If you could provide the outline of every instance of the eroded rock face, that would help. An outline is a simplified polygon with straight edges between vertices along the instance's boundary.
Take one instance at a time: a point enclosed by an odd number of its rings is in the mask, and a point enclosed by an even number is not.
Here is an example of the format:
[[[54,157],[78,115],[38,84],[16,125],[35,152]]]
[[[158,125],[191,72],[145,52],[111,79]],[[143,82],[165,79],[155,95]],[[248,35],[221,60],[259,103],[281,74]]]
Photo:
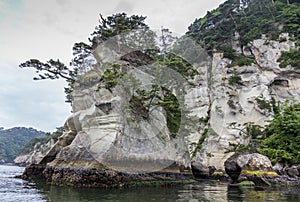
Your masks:
[[[71,144],[77,134],[77,130],[75,124],[75,115],[71,115],[67,120],[64,125],[64,133],[59,137],[57,142],[51,147],[41,160],[36,163],[39,164],[45,165],[48,163],[53,161],[56,157],[59,152],[65,147]]]
[[[48,164],[49,166],[66,168],[70,167],[87,168],[101,168],[110,169],[127,172],[151,172],[165,170],[176,172],[180,172],[179,167],[189,167],[189,163],[188,146],[181,136],[172,137],[168,127],[166,114],[162,107],[157,105],[153,106],[146,110],[144,106],[139,106],[139,100],[135,101],[134,92],[131,92],[132,84],[127,80],[127,77],[120,79],[114,87],[109,88],[99,79],[105,70],[101,69],[105,66],[100,66],[94,68],[89,72],[81,76],[79,80],[74,86],[73,103],[73,115],[67,122],[70,126],[69,133],[62,137],[61,141],[50,151],[48,156],[52,156],[56,153],[55,159]],[[154,77],[146,71],[153,71],[152,67],[145,70],[141,68],[138,69],[123,61],[118,60],[113,62],[120,64],[121,71],[126,69],[126,73],[135,79],[134,81],[147,91]],[[74,138],[69,142],[68,137]],[[175,164],[177,167],[171,166]]]
[[[32,164],[38,164],[45,156],[48,152],[54,145],[55,144],[53,139],[52,139],[45,144],[36,144],[33,151],[28,154],[20,155],[15,158],[17,159],[14,159],[14,163],[18,165],[24,166]]]
[[[204,100],[197,102],[197,106],[210,106],[207,108],[203,108],[203,110],[207,109],[207,114],[208,122],[206,125],[210,128],[209,133],[205,139],[193,160],[205,166],[214,166],[218,169],[224,169],[224,162],[233,154],[232,149],[229,143],[237,145],[248,145],[250,140],[243,132],[246,124],[251,122],[256,125],[265,126],[268,120],[272,119],[273,113],[271,107],[264,106],[260,103],[269,103],[273,97],[278,102],[282,102],[288,99],[293,99],[300,100],[300,77],[296,70],[292,67],[280,68],[277,61],[281,54],[281,51],[286,51],[295,47],[294,42],[288,40],[288,35],[284,34],[288,41],[282,42],[274,41],[264,38],[255,40],[249,44],[251,51],[243,50],[243,51],[245,55],[254,57],[254,62],[248,66],[240,66],[228,67],[231,61],[224,58],[221,53],[214,53],[212,60],[212,68],[207,70],[209,75],[207,80],[203,82],[207,89],[208,94],[203,94]],[[203,133],[203,128],[200,127],[199,133],[193,135],[192,141],[200,138]],[[206,114],[202,112],[202,117],[205,118]],[[195,113],[199,110],[195,107]],[[236,50],[241,52],[242,50]]]
[[[288,40],[284,42],[273,41],[265,39],[259,39],[254,41],[249,45],[251,50],[237,50],[255,59],[251,65],[229,67],[231,61],[223,57],[223,53],[214,53],[211,63],[193,63],[193,67],[198,71],[197,75],[187,78],[189,83],[193,83],[184,90],[184,104],[190,116],[197,120],[197,129],[189,132],[183,136],[173,138],[167,125],[167,115],[161,106],[152,107],[149,112],[136,102],[132,92],[123,90],[129,82],[122,81],[109,90],[101,80],[101,76],[106,71],[100,66],[96,66],[89,72],[81,76],[80,82],[76,83],[74,87],[73,115],[66,122],[66,132],[55,146],[48,153],[44,161],[49,167],[65,169],[71,168],[82,169],[108,169],[126,172],[149,172],[166,170],[179,173],[179,167],[192,168],[200,175],[211,174],[209,168],[226,171],[231,176],[233,180],[237,180],[243,169],[273,171],[268,160],[257,155],[230,158],[234,153],[230,145],[248,145],[251,139],[244,133],[247,122],[262,126],[272,118],[273,112],[267,107],[263,107],[260,102],[269,103],[273,97],[277,102],[282,102],[289,98],[300,99],[300,75],[291,67],[280,69],[277,61],[282,51],[295,47],[294,43]],[[96,48],[96,58],[101,58],[105,62],[118,62],[122,71],[130,72],[141,84],[147,91],[153,79],[145,67],[136,68],[127,61],[137,61],[134,57],[123,61],[119,60],[121,56],[116,52],[102,48]],[[178,88],[171,83],[168,87],[172,93],[178,95]],[[191,166],[191,159],[195,163]]]

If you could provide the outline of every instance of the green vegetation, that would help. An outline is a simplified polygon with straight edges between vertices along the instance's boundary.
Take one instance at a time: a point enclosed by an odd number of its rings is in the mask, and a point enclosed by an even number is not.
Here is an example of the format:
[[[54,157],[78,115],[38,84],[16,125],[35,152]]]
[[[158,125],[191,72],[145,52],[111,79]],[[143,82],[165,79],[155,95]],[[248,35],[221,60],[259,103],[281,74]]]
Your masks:
[[[276,101],[274,97],[271,97],[271,100],[266,100],[263,96],[263,95],[258,96],[260,97],[255,98],[255,100],[259,108],[263,110],[267,110],[269,112],[274,114],[275,115],[279,114],[280,109],[279,108],[278,103],[276,103]]]
[[[194,22],[189,28],[187,35],[193,38],[198,42],[211,54],[216,50],[223,52],[225,57],[232,60],[231,66],[237,65],[241,66],[250,64],[253,62],[253,58],[246,57],[243,52],[241,54],[237,54],[232,48],[232,42],[235,40],[239,40],[241,50],[246,49],[250,42],[255,39],[259,39],[263,34],[270,39],[278,39],[280,34],[285,32],[289,33],[290,37],[295,40],[298,45],[300,44],[300,1],[291,1],[288,4],[287,1],[257,0],[228,0],[211,12],[207,12],[207,14],[204,18],[196,19]],[[292,51],[289,53],[283,54],[282,63],[283,61],[282,67],[293,62],[295,63],[291,66],[299,67],[299,57],[297,51]],[[291,58],[296,58],[296,60],[290,59]]]
[[[209,133],[209,129],[207,128],[205,128],[201,135],[201,137],[199,139],[195,149],[193,152],[192,157],[195,157],[198,150],[200,150],[202,147],[203,142],[204,142],[207,137]]]
[[[207,137],[209,130],[208,128],[205,128],[198,142],[197,147],[200,148],[201,148],[204,141]]]
[[[229,67],[239,66],[250,65],[255,61],[253,59],[242,55],[235,55],[232,60],[231,65],[230,63]]]
[[[40,145],[45,144],[52,139],[55,142],[57,142],[59,137],[62,135],[64,130],[63,127],[58,127],[56,131],[51,133],[47,133],[43,136],[39,136],[32,139],[28,142],[22,147],[19,149],[19,153],[17,154],[27,154],[34,150],[34,147],[38,144]]]
[[[299,143],[300,139],[300,103],[293,103],[285,102],[280,108],[275,104],[276,102],[274,98],[271,99],[271,101],[266,101],[261,97],[259,97],[258,101],[263,108],[269,110],[274,113],[274,118],[271,120],[269,125],[264,128],[258,125],[253,124],[252,122],[244,124],[244,127],[234,122],[230,124],[230,129],[235,129],[240,131],[240,135],[244,135],[245,138],[250,138],[250,142],[246,145],[229,142],[229,147],[226,152],[258,152],[266,156],[270,159],[272,163],[278,162],[291,165],[300,163],[300,147]]]
[[[231,99],[230,98],[227,102],[228,106],[232,109],[237,109],[237,106],[236,106],[234,101]]]
[[[165,95],[162,103],[160,103],[163,107],[166,112],[167,123],[167,127],[168,127],[171,134],[171,137],[175,138],[177,134],[181,124],[181,108],[179,103],[175,95],[173,95],[171,91],[167,89],[164,89],[165,93]]]
[[[186,78],[192,77],[196,75],[198,73],[196,69],[194,69],[192,65],[188,62],[186,61],[182,58],[172,53],[167,53],[162,57],[158,57],[158,65],[166,66],[167,67],[172,69],[176,71]]]
[[[238,74],[235,70],[233,74],[234,75],[231,75],[228,81],[230,85],[232,85],[241,84],[242,80],[241,76],[239,75]]]
[[[149,30],[149,28],[144,22],[146,17],[134,15],[128,16],[124,13],[119,13],[105,18],[100,14],[99,24],[96,29],[92,34],[93,38],[89,40],[91,44],[87,44],[82,42],[74,44],[73,51],[74,58],[72,60],[69,67],[63,63],[58,60],[54,60],[52,59],[46,62],[42,62],[37,59],[31,59],[19,65],[22,68],[27,67],[31,67],[35,69],[38,75],[34,80],[53,79],[59,79],[61,78],[66,80],[69,86],[65,88],[66,98],[66,102],[72,102],[72,98],[71,94],[73,91],[73,85],[77,78],[78,74],[83,74],[89,71],[92,66],[94,62],[92,54],[93,50],[97,47],[98,43],[106,40],[111,37],[115,36],[119,34],[125,33],[135,29],[142,29]],[[140,45],[148,47],[146,41],[142,42],[138,40],[140,39],[132,38],[133,46]],[[143,36],[143,39],[147,38],[150,42],[154,36],[152,32],[147,36]],[[115,85],[114,81],[111,83],[107,81],[106,83],[109,88]],[[109,77],[115,75],[106,75]],[[122,40],[127,40],[123,38]]]
[[[232,47],[231,45],[227,44],[222,44],[224,45],[220,45],[218,49],[219,51],[223,52],[223,57],[227,58],[232,60],[230,64],[226,67],[242,66],[247,65],[252,65],[250,64],[254,63],[254,59],[252,58],[247,57],[243,55],[238,54]]]
[[[131,98],[130,102],[132,110],[132,111],[136,111],[136,115],[137,113],[140,117],[141,114],[143,118],[148,118],[149,112],[151,108],[151,107],[155,106],[160,105],[160,101],[163,99],[159,94],[160,88],[161,90],[160,86],[156,85],[157,84],[152,84],[151,89],[148,91],[143,89],[139,89],[137,86],[137,89],[134,89],[132,98]]]
[[[96,28],[96,29],[92,34],[92,36],[94,36],[92,40],[93,41],[93,45],[97,45],[95,41],[97,40],[100,41],[104,41],[108,39],[113,36],[128,32],[135,29],[141,29],[150,28],[144,22],[146,18],[147,17],[135,15],[129,16],[128,17],[126,13],[119,13],[112,15],[105,18],[100,14],[100,17],[99,24]]]
[[[237,122],[234,122],[229,125],[232,129],[234,129],[239,130],[239,134],[245,138],[249,138],[250,140],[249,144],[246,145],[242,144],[238,144],[230,142],[229,143],[229,147],[226,151],[225,153],[232,152],[240,153],[245,152],[250,152],[255,153],[253,152],[258,152],[259,146],[259,144],[264,137],[264,128],[251,122],[245,123],[241,128],[241,125],[236,123]]]
[[[261,147],[260,153],[261,153],[269,157],[272,163],[279,162],[291,164],[296,164],[300,163],[300,143],[299,145],[300,137],[300,105],[299,103],[288,105],[288,103],[285,103],[282,108],[282,112],[276,115],[269,125],[266,129],[266,134],[267,138],[262,141],[260,145]]]
[[[263,34],[270,40],[287,41],[286,37],[280,37],[281,33],[289,32],[289,38],[300,46],[300,1],[270,0],[227,0],[216,9],[208,13],[205,17],[198,19],[190,26],[186,36],[192,37],[196,41],[211,55],[216,51],[222,51],[224,57],[232,60],[228,67],[250,65],[255,62],[253,53],[244,53],[251,45],[251,41],[261,38]],[[74,57],[69,68],[58,60],[50,60],[44,63],[36,59],[32,59],[19,65],[22,67],[34,67],[38,74],[37,79],[55,79],[62,78],[68,81],[69,87],[65,89],[68,101],[72,100],[71,94],[73,90],[73,85],[79,75],[83,75],[88,72],[93,63],[90,59],[91,54],[98,44],[114,36],[119,35],[121,39],[116,41],[117,46],[130,41],[131,47],[141,47],[141,53],[147,56],[157,65],[162,68],[167,67],[176,71],[187,79],[199,74],[187,61],[173,53],[167,51],[172,43],[170,33],[167,29],[162,29],[162,48],[161,52],[147,50],[148,45],[153,43],[155,35],[151,32],[147,37],[147,41],[140,42],[137,34],[129,37],[120,35],[134,29],[150,29],[145,23],[146,17],[133,15],[128,17],[124,12],[104,18],[101,14],[99,24],[92,34],[93,38],[89,40],[89,44],[82,43],[75,43],[73,50]],[[274,114],[274,118],[264,130],[259,126],[249,123],[242,127],[237,127],[241,135],[251,138],[250,145],[240,145],[229,142],[230,150],[237,152],[246,151],[256,151],[260,145],[260,152],[270,158],[273,163],[278,161],[290,164],[300,164],[300,104],[284,105],[280,110],[274,98],[266,101],[262,96],[255,99],[258,107]],[[180,127],[184,109],[179,105],[180,101],[172,91],[153,81],[150,90],[139,89],[139,81],[133,81],[130,92],[134,94],[130,100],[130,108],[140,118],[147,119],[151,108],[155,106],[162,106],[166,114],[167,124],[172,137],[176,137]],[[103,63],[104,71],[100,79],[105,88],[112,90],[119,83],[120,79],[127,76],[122,69],[121,63]],[[300,50],[296,48],[292,50],[283,52],[278,60],[282,68],[290,66],[300,69]],[[242,78],[234,68],[228,80],[229,85],[237,86],[242,84]],[[193,153],[193,157],[201,147],[208,135],[213,133],[209,128],[205,128]],[[123,57],[124,61],[129,62],[137,67],[147,64],[140,61],[139,54],[132,57]],[[190,54],[189,42],[182,39],[181,43],[186,43],[184,47],[189,56],[194,58],[207,56],[200,52]],[[46,141],[42,138],[38,138],[28,143],[26,151],[33,147],[37,141]],[[237,40],[241,51],[237,52],[232,47],[232,43]],[[236,103],[231,99],[226,103],[233,109],[237,109]],[[199,120],[208,127],[210,109],[207,117]],[[221,80],[226,81],[226,76]],[[188,57],[188,61],[194,60]]]
[[[262,139],[263,137],[263,127],[259,125],[254,124],[253,122],[250,122],[245,124],[246,126],[246,132],[247,136],[250,136],[252,141],[259,139]]]
[[[137,89],[132,97],[130,101],[131,108],[134,113],[138,116],[147,119],[152,106],[161,106],[165,110],[167,122],[167,126],[170,132],[171,137],[175,138],[177,134],[181,124],[181,115],[182,115],[181,111],[182,109],[176,96],[168,89],[164,87],[155,84],[151,84],[153,85],[149,91]]]
[[[9,129],[3,130],[5,129],[0,129],[0,162],[12,162],[19,153],[20,152],[20,148],[30,141],[32,139],[38,137],[44,137],[45,133],[41,131],[38,131],[32,128],[16,127],[14,128]]]
[[[258,150],[256,150],[257,148],[253,145],[249,144],[247,145],[241,144],[237,144],[230,142],[229,141],[229,145],[230,149],[229,147],[225,152],[226,153],[233,152],[237,153],[250,152],[255,152]]]
[[[300,50],[292,50],[288,51],[283,51],[280,57],[277,61],[278,62],[280,62],[280,67],[283,68],[289,65],[298,69],[300,69]]]
[[[269,101],[265,100],[263,96],[262,95],[260,96],[255,99],[257,103],[259,108],[263,110],[267,110],[268,112],[272,112],[272,105]]]
[[[286,4],[286,2],[284,1],[276,1],[275,4],[277,11],[277,16],[276,16],[280,21],[280,22],[284,24],[284,26],[282,32],[286,32],[291,34],[291,35],[297,43],[299,47],[300,39],[300,23],[299,25],[300,18],[299,14],[300,12],[300,8],[299,4],[300,2],[297,0],[295,0],[290,3],[291,4]]]
[[[107,64],[105,65],[109,67],[106,67],[104,72],[100,80],[100,81],[104,83],[105,87],[106,88],[110,90],[118,84],[119,80],[119,79],[125,74],[121,73],[121,65],[117,63],[112,63],[114,64]]]

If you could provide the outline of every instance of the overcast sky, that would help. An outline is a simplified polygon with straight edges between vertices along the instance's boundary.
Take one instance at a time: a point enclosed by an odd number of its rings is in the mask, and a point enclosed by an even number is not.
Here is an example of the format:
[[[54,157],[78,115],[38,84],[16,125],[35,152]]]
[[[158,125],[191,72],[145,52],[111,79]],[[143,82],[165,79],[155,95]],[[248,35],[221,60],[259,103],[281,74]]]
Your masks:
[[[118,12],[125,12],[130,15],[134,14],[147,16],[147,24],[153,29],[158,29],[162,26],[169,28],[175,33],[183,35],[187,30],[187,27],[197,18],[203,17],[207,11],[215,8],[225,0],[153,0],[149,1],[143,0],[0,0],[0,127],[11,128],[11,127],[20,126],[32,127],[44,131],[53,131],[56,127],[61,126],[69,115],[71,110],[69,104],[64,102],[65,98],[63,86],[67,85],[62,81],[32,81],[35,71],[28,69],[19,69],[18,64],[32,58],[36,58],[45,61],[51,59],[59,59],[67,64],[69,63],[72,57],[72,48],[74,43],[82,41],[87,43],[87,39],[93,31],[98,22],[98,14],[101,13],[105,16],[111,15]]]

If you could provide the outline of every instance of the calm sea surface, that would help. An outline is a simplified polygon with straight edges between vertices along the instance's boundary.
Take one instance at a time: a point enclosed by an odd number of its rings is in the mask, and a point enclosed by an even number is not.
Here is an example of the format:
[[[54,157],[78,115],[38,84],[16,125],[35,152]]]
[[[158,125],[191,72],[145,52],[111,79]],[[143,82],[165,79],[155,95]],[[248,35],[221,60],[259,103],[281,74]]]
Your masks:
[[[80,189],[49,186],[43,183],[32,183],[19,179],[13,177],[19,175],[23,172],[24,168],[15,166],[0,165],[0,202],[14,201],[19,202],[23,201],[34,202],[50,201],[57,202],[95,201],[104,202],[220,202],[251,201],[255,202],[264,201],[272,201],[277,202],[281,201],[288,202],[293,202],[300,201],[300,187],[270,188],[264,189],[250,188],[246,188],[235,186],[229,186],[228,184],[224,183],[208,181],[199,182],[194,184],[173,186],[174,187],[145,187],[121,189],[110,189],[106,190],[100,189]]]

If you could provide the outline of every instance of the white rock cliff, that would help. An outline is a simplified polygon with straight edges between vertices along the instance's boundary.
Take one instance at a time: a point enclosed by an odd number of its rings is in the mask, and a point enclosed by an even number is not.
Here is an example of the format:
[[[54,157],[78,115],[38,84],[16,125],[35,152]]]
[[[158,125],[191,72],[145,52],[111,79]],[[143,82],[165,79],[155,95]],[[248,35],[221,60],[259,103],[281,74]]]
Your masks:
[[[242,132],[248,122],[262,126],[266,125],[266,120],[272,119],[272,113],[269,109],[260,107],[258,100],[262,100],[267,103],[273,98],[278,102],[282,102],[288,99],[300,100],[300,72],[293,69],[294,67],[280,68],[277,60],[283,51],[295,48],[294,42],[290,41],[287,34],[283,34],[287,40],[283,42],[274,41],[264,38],[256,40],[249,44],[251,50],[236,50],[255,57],[253,64],[246,66],[227,67],[232,61],[223,57],[223,53],[213,53],[211,64],[203,63],[192,64],[199,74],[188,80],[194,84],[188,87],[184,96],[184,104],[189,111],[189,115],[197,118],[197,130],[178,138],[172,138],[167,125],[166,115],[161,106],[151,109],[147,119],[139,118],[143,114],[139,110],[137,116],[129,106],[132,93],[127,94],[122,91],[123,84],[119,84],[112,90],[105,89],[99,80],[104,71],[99,66],[82,77],[81,81],[76,84],[73,96],[73,114],[67,121],[65,126],[66,132],[48,154],[56,159],[48,163],[49,166],[66,168],[70,167],[85,168],[109,168],[124,171],[144,171],[171,170],[178,172],[180,166],[190,168],[193,161],[205,167],[214,166],[218,169],[224,170],[224,161],[234,153],[230,152],[230,143],[245,145],[249,144],[250,139]],[[104,52],[101,48],[96,50],[97,56],[109,61],[115,60],[121,63],[121,68],[132,72],[144,86],[148,86],[152,78],[123,61],[116,60],[120,55]],[[240,76],[241,80],[235,83],[230,81],[233,76]],[[199,144],[202,135],[205,135],[204,141]],[[175,93],[177,89],[170,87]],[[175,169],[172,165],[178,165]]]

